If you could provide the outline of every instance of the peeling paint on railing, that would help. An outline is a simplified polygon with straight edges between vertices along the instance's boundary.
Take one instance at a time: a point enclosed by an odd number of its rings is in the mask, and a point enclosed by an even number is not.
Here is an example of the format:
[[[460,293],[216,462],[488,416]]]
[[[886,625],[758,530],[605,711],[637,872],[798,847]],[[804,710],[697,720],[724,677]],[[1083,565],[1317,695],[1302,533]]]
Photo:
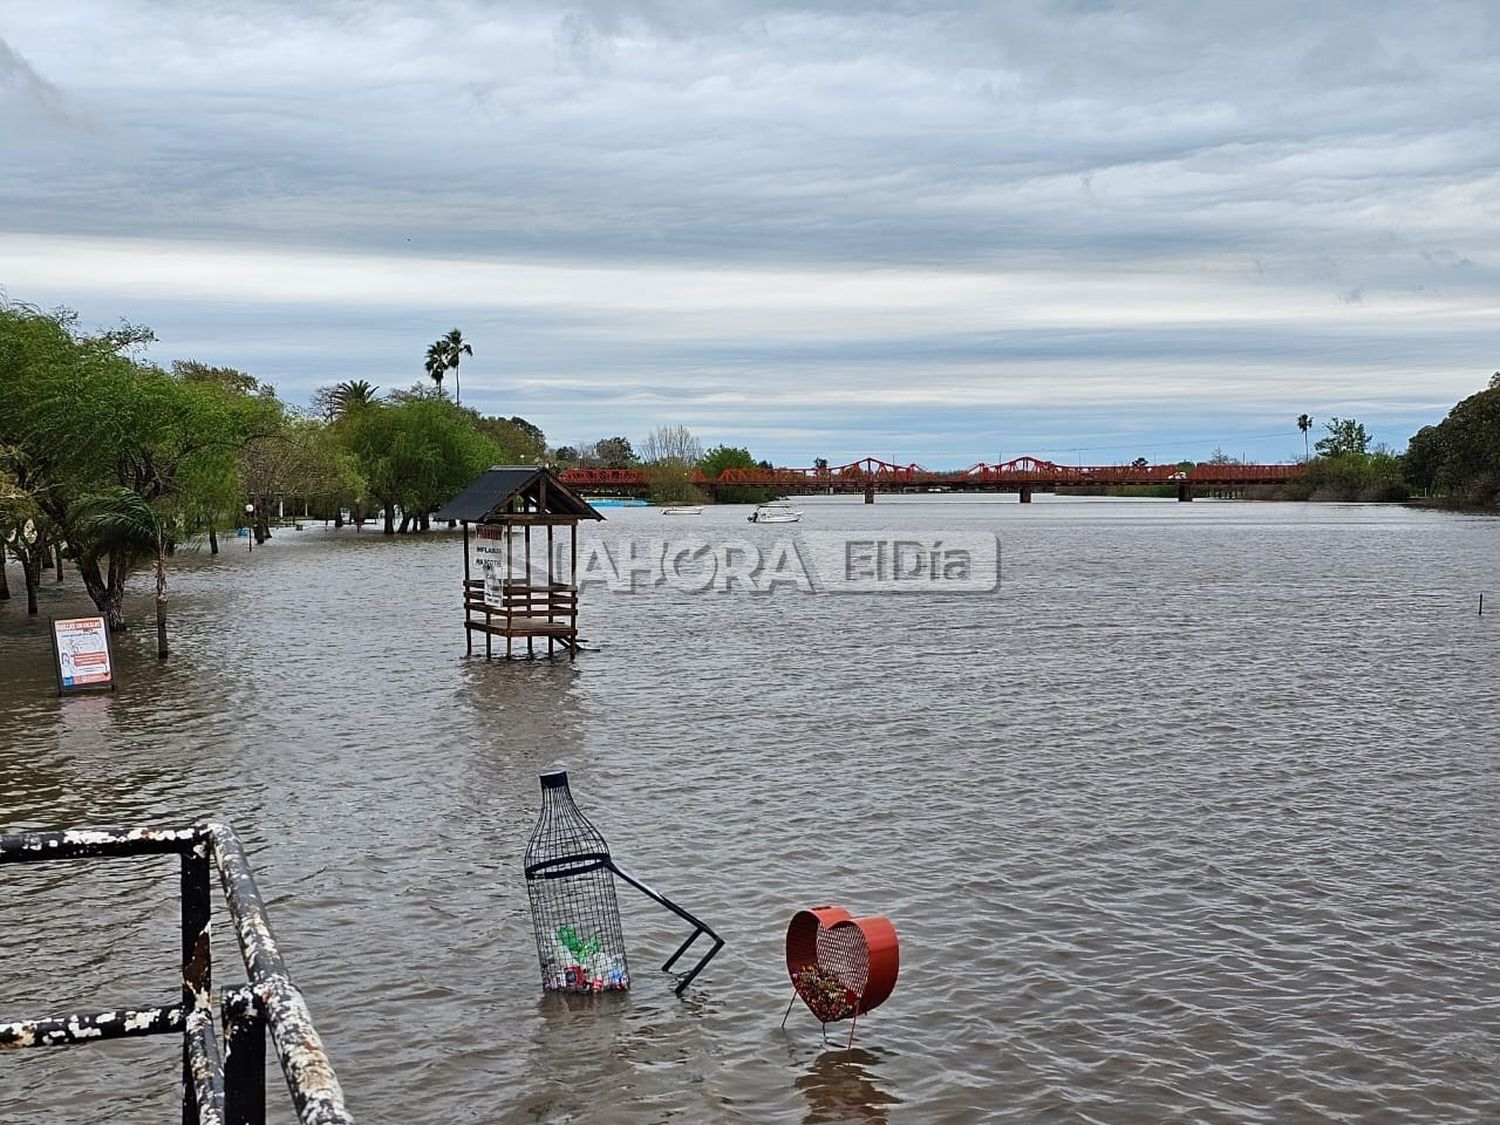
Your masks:
[[[183,1011],[179,1004],[136,1010],[119,1010],[87,1015],[80,1014],[0,1025],[0,1050],[36,1047],[73,1045],[89,1041],[121,1038],[181,1030],[183,1026]]]
[[[299,1119],[305,1125],[353,1125],[340,1087],[304,999],[286,970],[242,845],[227,824],[205,823],[186,828],[95,828],[25,832],[0,836],[0,863],[163,854],[177,854],[181,861],[182,996],[180,1004],[0,1024],[0,1049],[65,1045],[175,1031],[183,1032],[183,1121],[207,1125],[261,1125],[264,1120],[264,1032],[269,1029]],[[217,867],[248,978],[246,987],[226,992],[220,1009],[224,1022],[224,1049],[215,1030],[211,956],[211,865]]]

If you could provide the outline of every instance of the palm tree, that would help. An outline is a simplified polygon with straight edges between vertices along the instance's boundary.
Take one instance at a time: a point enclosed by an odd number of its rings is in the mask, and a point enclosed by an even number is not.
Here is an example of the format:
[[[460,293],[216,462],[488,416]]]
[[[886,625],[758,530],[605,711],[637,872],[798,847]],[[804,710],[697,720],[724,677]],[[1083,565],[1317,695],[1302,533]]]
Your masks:
[[[445,343],[441,339],[428,346],[425,361],[425,372],[441,392],[442,382],[447,369]]]
[[[158,657],[165,660],[169,655],[166,624],[166,558],[175,545],[175,530],[171,521],[163,517],[142,497],[132,489],[120,488],[93,497],[84,503],[75,531],[85,544],[84,552],[95,557],[111,553],[124,558],[127,568],[134,568],[149,560],[154,564],[156,585],[155,599]]]
[[[343,417],[355,409],[373,402],[379,389],[363,380],[341,382],[333,388],[333,401],[337,416]]]
[[[1308,433],[1314,421],[1309,414],[1303,413],[1297,418],[1297,425],[1304,437],[1305,455],[1304,460],[1310,459],[1310,453],[1308,447]]]
[[[455,327],[428,347],[425,363],[426,373],[441,390],[443,376],[449,369],[455,373],[455,404],[461,404],[461,391],[459,386],[458,373],[462,356],[473,356],[472,347],[463,340],[462,333]]]

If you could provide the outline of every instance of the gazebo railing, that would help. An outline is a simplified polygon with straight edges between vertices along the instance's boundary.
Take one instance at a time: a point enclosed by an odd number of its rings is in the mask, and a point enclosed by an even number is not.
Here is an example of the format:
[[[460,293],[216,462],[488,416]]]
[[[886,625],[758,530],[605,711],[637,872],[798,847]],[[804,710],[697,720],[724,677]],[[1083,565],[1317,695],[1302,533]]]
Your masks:
[[[298,1119],[305,1125],[353,1125],[340,1088],[300,991],[291,980],[280,954],[242,845],[228,825],[205,822],[182,828],[112,828],[30,832],[0,836],[0,864],[170,854],[181,856],[181,1000],[154,1006],[0,1024],[0,1049],[78,1045],[108,1039],[175,1032],[183,1035],[183,1125],[263,1125],[265,1114],[265,1035],[269,1030]],[[245,966],[247,984],[224,992],[218,1006],[223,1038],[215,1029],[210,942],[212,872],[216,867]]]
[[[484,580],[471,579],[464,582],[465,602],[468,609],[479,611],[488,610],[495,615],[575,617],[577,613],[578,596],[576,588],[567,583],[526,583],[511,581],[502,584],[499,602],[488,601]]]
[[[484,633],[486,658],[493,654],[491,639],[496,635],[506,638],[506,657],[511,656],[513,639],[526,639],[528,656],[533,653],[533,642],[541,637],[547,640],[549,655],[555,644],[562,644],[571,657],[578,651],[577,633],[578,595],[576,587],[566,582],[526,582],[510,578],[502,584],[497,594],[487,591],[483,579],[464,579],[465,626],[468,634],[467,651],[472,654],[474,631]]]

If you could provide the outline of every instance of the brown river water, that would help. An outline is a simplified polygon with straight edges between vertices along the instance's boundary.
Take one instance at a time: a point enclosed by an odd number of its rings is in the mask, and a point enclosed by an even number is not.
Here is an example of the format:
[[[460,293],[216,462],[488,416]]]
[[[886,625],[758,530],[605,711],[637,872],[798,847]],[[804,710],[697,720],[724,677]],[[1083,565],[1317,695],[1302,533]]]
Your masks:
[[[173,658],[158,665],[143,581],[114,696],[56,698],[44,617],[87,608],[76,579],[46,590],[40,625],[15,600],[0,608],[0,829],[228,819],[246,840],[282,946],[360,1122],[1379,1122],[1500,1120],[1500,520],[1389,507],[1038,499],[1026,507],[1009,498],[808,499],[801,531],[861,538],[999,535],[1005,579],[997,592],[844,595],[586,591],[581,626],[591,648],[574,663],[464,659],[457,535],[383,539],[380,534],[286,529],[263,549],[183,556],[171,575]],[[0,1020],[167,1000],[176,993],[175,864],[154,859],[0,868]],[[624,863],[714,925],[728,944],[681,1001],[655,968],[687,933],[677,920],[628,892],[622,896],[636,985],[627,996],[576,1005],[542,998],[520,860],[539,803],[538,770],[566,766],[577,798]],[[0,1056],[0,1122],[163,1122],[176,1117],[179,1045],[169,1037]],[[892,918],[902,938],[902,975],[888,1003],[862,1020],[852,1052],[798,1005],[785,1026],[784,928],[796,909],[830,902]],[[784,536],[727,506],[683,519],[698,536]],[[620,510],[590,536],[687,534],[653,510]],[[237,980],[239,962],[217,901],[216,984]],[[268,1093],[278,1121],[292,1118],[275,1073]]]

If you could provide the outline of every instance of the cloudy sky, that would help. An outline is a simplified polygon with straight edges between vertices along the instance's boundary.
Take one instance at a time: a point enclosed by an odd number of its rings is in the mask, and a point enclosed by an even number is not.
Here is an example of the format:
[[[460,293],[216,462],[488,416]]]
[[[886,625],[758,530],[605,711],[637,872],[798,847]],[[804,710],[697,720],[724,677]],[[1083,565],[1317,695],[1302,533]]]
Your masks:
[[[1357,416],[1396,446],[1500,367],[1500,6],[1493,3],[1068,2],[759,4],[729,0],[506,4],[464,0],[62,0],[0,0],[0,287],[10,299],[79,309],[86,323],[145,322],[159,333],[153,359],[193,358],[249,370],[301,403],[317,385],[353,377],[396,388],[420,377],[426,343],[457,324],[476,349],[461,371],[464,403],[533,419],[556,444],[678,423],[787,465],[877,455],[942,468],[1033,453],[1082,464],[1229,454],[1279,461],[1301,453],[1296,414]]]

